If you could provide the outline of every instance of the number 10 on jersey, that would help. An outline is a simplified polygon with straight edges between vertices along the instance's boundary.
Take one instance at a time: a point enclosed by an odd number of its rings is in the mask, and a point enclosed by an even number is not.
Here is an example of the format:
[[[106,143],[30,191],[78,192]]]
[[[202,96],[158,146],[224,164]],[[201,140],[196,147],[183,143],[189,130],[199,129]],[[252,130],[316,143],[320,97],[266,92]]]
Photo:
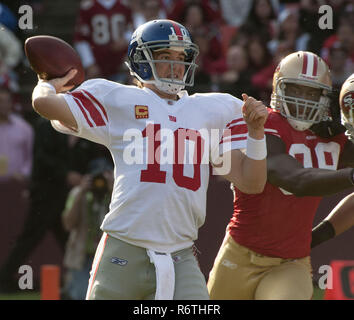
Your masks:
[[[167,141],[173,143],[173,156],[172,160],[173,174],[173,181],[180,187],[195,191],[199,189],[201,184],[201,164],[204,151],[204,139],[197,130],[180,128],[173,132],[173,141]],[[148,164],[146,170],[141,170],[140,181],[145,182],[166,183],[166,171],[161,170],[161,153],[163,149],[161,146],[161,125],[149,123],[142,132],[142,136],[147,139]],[[184,176],[185,155],[186,149],[186,141],[190,141],[194,143],[193,158],[193,168],[194,170],[193,177]]]

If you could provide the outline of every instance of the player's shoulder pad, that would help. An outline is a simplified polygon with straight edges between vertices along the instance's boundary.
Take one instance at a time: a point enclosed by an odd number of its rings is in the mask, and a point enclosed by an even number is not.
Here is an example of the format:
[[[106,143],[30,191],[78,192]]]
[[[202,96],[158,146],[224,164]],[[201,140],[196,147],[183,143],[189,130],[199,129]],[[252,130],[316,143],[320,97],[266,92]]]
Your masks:
[[[205,99],[206,101],[213,102],[219,105],[219,107],[235,104],[239,105],[241,107],[243,103],[242,99],[237,98],[230,94],[226,93],[210,92],[212,93],[196,93],[191,96],[191,97],[202,100]]]
[[[74,90],[80,90],[82,89],[96,91],[106,90],[109,91],[123,87],[125,86],[116,82],[100,78],[95,78],[97,79],[90,79],[85,81],[77,88]]]

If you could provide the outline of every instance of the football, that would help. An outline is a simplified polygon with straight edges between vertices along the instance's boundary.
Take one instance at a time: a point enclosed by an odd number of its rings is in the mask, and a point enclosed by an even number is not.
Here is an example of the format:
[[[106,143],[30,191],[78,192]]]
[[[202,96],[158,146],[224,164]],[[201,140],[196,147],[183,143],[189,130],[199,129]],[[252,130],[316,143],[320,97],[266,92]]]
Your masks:
[[[59,38],[45,35],[40,35],[27,38],[24,45],[25,53],[32,69],[38,74],[41,79],[48,80],[64,76],[68,71],[74,68],[78,70],[76,76],[68,82],[68,85],[74,85],[76,86],[82,83],[85,79],[85,74],[80,57],[71,45]]]

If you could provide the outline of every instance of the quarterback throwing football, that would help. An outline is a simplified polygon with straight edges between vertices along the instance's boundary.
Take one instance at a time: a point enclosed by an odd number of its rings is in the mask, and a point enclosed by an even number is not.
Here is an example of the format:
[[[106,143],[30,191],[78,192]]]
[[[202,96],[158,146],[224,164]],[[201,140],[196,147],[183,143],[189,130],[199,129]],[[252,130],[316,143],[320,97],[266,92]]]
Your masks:
[[[42,116],[51,120],[54,128],[61,132],[76,135],[104,145],[110,150],[115,164],[115,179],[110,208],[102,224],[103,235],[93,263],[86,299],[209,299],[206,283],[193,254],[193,243],[197,238],[198,229],[204,222],[207,190],[209,175],[209,158],[219,172],[224,166],[225,159],[231,159],[229,169],[223,173],[232,183],[245,193],[258,193],[263,190],[266,180],[266,146],[264,136],[264,124],[268,115],[266,108],[262,103],[244,94],[244,102],[230,95],[218,93],[188,95],[183,87],[193,85],[195,62],[199,48],[192,42],[188,29],[171,20],[153,20],[142,25],[133,33],[128,50],[128,65],[132,74],[138,81],[137,86],[128,86],[101,79],[88,80],[72,92],[62,93],[69,88],[65,85],[74,75],[76,71],[71,71],[64,77],[45,82],[40,80],[33,93],[33,107]],[[219,131],[218,139],[208,138],[205,132]]]

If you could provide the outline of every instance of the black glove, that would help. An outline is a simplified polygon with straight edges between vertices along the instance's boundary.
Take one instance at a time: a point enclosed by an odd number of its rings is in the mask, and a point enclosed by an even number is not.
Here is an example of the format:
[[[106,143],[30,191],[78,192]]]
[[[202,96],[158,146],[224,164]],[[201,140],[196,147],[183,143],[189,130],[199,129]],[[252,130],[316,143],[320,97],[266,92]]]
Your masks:
[[[324,138],[330,138],[345,132],[346,128],[341,124],[341,118],[339,102],[339,98],[340,90],[334,89],[328,94],[330,101],[330,114],[332,118],[332,121],[329,120],[318,123],[311,126],[310,129],[313,132],[318,136]]]

